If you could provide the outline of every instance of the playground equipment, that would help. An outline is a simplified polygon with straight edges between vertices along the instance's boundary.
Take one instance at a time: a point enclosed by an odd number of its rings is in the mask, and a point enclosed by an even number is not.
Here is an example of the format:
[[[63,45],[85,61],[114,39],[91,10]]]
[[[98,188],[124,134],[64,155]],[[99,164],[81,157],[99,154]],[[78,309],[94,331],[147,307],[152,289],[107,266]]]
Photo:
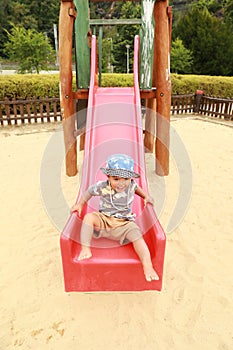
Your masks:
[[[145,100],[148,113],[146,114],[144,144],[146,149],[152,153],[155,149],[156,159],[155,169],[157,174],[163,176],[169,174],[169,141],[171,94],[170,67],[170,51],[172,16],[172,12],[167,0],[142,0],[141,36],[140,39],[141,46],[140,51],[140,98]],[[90,25],[99,22],[89,19],[88,11],[89,5],[88,0],[61,0],[59,26],[59,53],[60,75],[60,92],[61,106],[64,123],[64,136],[66,152],[66,172],[68,176],[74,176],[77,172],[77,147],[75,134],[74,132],[76,128],[74,115],[75,111],[75,100],[81,105],[87,106],[84,101],[88,100],[89,85],[90,79],[90,50],[88,37],[90,39]],[[72,91],[72,57],[73,27],[75,30],[75,41],[77,62],[76,66],[77,76],[77,91]],[[106,26],[112,24],[111,20],[103,20],[98,23]],[[118,24],[123,24],[124,20],[119,20]],[[149,112],[154,110],[154,114]],[[118,23],[114,21],[113,24]]]
[[[98,86],[96,36],[92,36],[90,61],[91,65],[89,88],[78,88],[78,92],[72,92],[72,63],[71,59],[72,47],[72,29],[76,11],[72,1],[62,1],[60,13],[60,34],[59,39],[60,45],[60,81],[61,103],[64,121],[64,135],[66,151],[66,166],[67,174],[71,176],[77,173],[77,162],[74,111],[74,99],[88,100],[85,136],[84,159],[81,183],[77,201],[89,185],[103,178],[99,169],[110,154],[119,153],[127,153],[135,160],[136,172],[142,174],[137,183],[148,193],[145,165],[142,122],[141,113],[141,98],[146,98],[148,102],[147,106],[155,108],[156,101],[157,120],[156,125],[157,132],[156,145],[157,158],[156,165],[156,172],[162,175],[168,174],[170,97],[169,58],[169,35],[168,7],[162,2],[155,3],[154,11],[164,9],[165,13],[161,17],[158,13],[154,16],[158,22],[164,22],[159,26],[156,21],[156,42],[163,41],[158,37],[166,26],[167,38],[161,45],[167,53],[165,61],[161,66],[162,74],[158,68],[153,68],[151,78],[152,87],[157,80],[156,89],[139,89],[139,37],[135,36],[134,51],[134,86],[126,88],[102,88]],[[146,282],[141,264],[133,249],[131,243],[121,247],[113,241],[101,239],[96,241],[92,247],[93,258],[80,261],[75,260],[80,250],[79,235],[83,217],[86,213],[98,209],[95,199],[89,201],[80,217],[75,213],[71,214],[61,235],[61,248],[65,287],[65,291],[128,291],[161,290],[162,286],[165,245],[165,235],[152,206],[148,204],[145,208],[142,199],[138,197],[134,202],[133,210],[136,214],[137,222],[143,233],[151,254],[153,265],[159,276],[159,281]],[[145,123],[150,126],[144,138],[145,146],[152,151],[154,134],[152,130],[154,126],[149,119]],[[162,49],[157,47],[153,53],[157,63],[163,57],[161,53]],[[85,0],[76,0],[78,4]],[[150,149],[147,145],[152,145]]]

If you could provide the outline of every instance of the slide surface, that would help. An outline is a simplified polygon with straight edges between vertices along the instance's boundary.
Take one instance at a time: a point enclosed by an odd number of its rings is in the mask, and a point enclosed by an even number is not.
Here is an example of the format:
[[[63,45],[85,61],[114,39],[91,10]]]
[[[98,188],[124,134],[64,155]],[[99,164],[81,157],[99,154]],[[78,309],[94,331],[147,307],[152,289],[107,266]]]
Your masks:
[[[161,290],[162,282],[165,245],[165,235],[151,204],[144,207],[144,201],[136,195],[132,209],[136,214],[136,220],[142,231],[151,253],[153,264],[160,278],[159,281],[148,282],[145,280],[141,264],[131,244],[122,247],[116,242],[104,239],[92,240],[92,258],[80,262],[75,259],[80,250],[79,235],[83,217],[88,212],[98,209],[98,197],[92,198],[84,208],[81,219],[76,212],[71,215],[61,235],[61,248],[65,287],[66,291],[128,291]],[[143,134],[138,77],[138,60],[139,38],[135,36],[134,63],[134,87],[120,88],[102,88],[97,86],[96,37],[92,37],[92,61],[85,139],[85,144],[81,183],[77,201],[89,186],[97,181],[107,179],[99,168],[104,167],[109,155],[116,153],[123,153],[132,157],[135,162],[135,171],[142,176],[135,181],[148,193],[144,153]]]

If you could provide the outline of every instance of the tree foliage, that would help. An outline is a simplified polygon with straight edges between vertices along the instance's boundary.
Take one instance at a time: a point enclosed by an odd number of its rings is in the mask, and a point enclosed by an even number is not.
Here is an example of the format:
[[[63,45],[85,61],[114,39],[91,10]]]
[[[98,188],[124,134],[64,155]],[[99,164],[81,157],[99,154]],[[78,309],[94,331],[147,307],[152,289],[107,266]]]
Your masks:
[[[49,61],[53,55],[53,51],[46,35],[37,32],[33,29],[26,29],[22,27],[13,26],[12,31],[7,33],[8,35],[8,41],[5,45],[6,50],[12,60],[19,62],[19,73],[31,73],[35,70],[37,74],[43,69],[47,69],[47,65]]]
[[[193,53],[193,60],[192,73],[196,74],[217,75],[233,75],[233,63],[232,59],[233,55],[233,32],[231,26],[227,26],[225,22],[212,16],[206,8],[200,10],[199,8],[194,8],[178,20],[174,29],[174,38],[180,37],[185,47]]]
[[[233,0],[225,0],[224,3],[224,12],[225,22],[233,28]]]
[[[0,0],[0,24],[1,22],[0,31],[0,56],[5,57],[4,50],[4,45],[8,39],[7,32],[10,32],[12,25],[24,27],[26,29],[32,29],[42,33],[46,33],[49,39],[51,44],[54,42],[53,24],[58,24],[59,13],[60,3],[58,0],[52,0],[48,1],[42,0],[39,1],[35,0]]]
[[[180,69],[195,74],[226,75],[233,75],[232,59],[233,55],[233,0],[170,0],[170,4],[173,5],[173,30],[172,69]],[[47,35],[51,45],[54,46],[54,41],[53,24],[58,24],[60,4],[59,0],[42,1],[34,0],[0,0],[0,57],[9,58],[9,51],[4,51],[5,44],[10,40],[7,34],[11,32],[12,26],[21,27],[39,33]],[[115,67],[114,72],[126,72],[126,64],[127,54],[126,45],[130,45],[129,55],[130,71],[132,71],[133,51],[133,41],[135,34],[139,34],[139,25],[117,25],[113,26],[104,27],[103,46],[103,70],[107,72],[109,63]],[[91,18],[141,18],[141,5],[137,2],[114,1],[110,3],[106,2],[89,2]],[[193,63],[190,59],[188,66],[184,67],[184,62],[187,58],[188,49],[192,55]],[[178,57],[180,62],[178,68],[173,67],[174,60],[178,63]],[[183,46],[178,46],[177,37],[181,40]],[[111,55],[109,49],[111,40]]]
[[[126,45],[130,45],[129,52],[129,65],[130,71],[132,71],[133,53],[134,39],[135,35],[139,34],[140,27],[139,25],[135,25],[129,24],[131,25],[123,25],[117,27],[117,34],[114,40],[114,53],[115,67],[115,71],[124,73],[127,69],[126,62],[127,64],[127,52]],[[141,17],[141,9],[140,5],[131,2],[127,2],[122,6],[121,13],[121,18],[128,19],[133,19]]]
[[[12,1],[8,0],[0,0],[0,24],[1,22],[0,29],[0,57],[3,57],[4,55],[3,51],[4,45],[7,40],[7,35],[6,30],[10,30],[11,25],[10,24],[9,19],[11,14],[12,8]]]
[[[185,48],[181,39],[180,38],[176,38],[172,45],[171,54],[171,72],[178,73],[189,73],[191,72],[192,62],[193,64],[192,52],[189,50]]]

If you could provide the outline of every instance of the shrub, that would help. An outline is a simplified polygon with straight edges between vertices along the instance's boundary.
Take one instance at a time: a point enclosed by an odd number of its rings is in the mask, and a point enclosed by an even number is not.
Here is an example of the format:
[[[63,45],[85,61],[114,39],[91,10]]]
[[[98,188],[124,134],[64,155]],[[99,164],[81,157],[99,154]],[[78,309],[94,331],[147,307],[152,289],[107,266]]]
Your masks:
[[[52,75],[47,74],[43,75],[34,74],[22,75],[16,74],[14,75],[2,75],[0,78],[0,98],[1,100],[6,97],[12,99],[25,99],[33,97],[37,97],[36,98],[48,96],[48,97],[59,96],[59,74],[50,74]]]
[[[172,94],[177,94],[181,95],[186,94],[192,94],[196,92],[196,90],[203,90],[204,94],[208,96],[216,97],[229,98],[233,99],[233,77],[208,76],[188,75],[184,75],[172,74]]]
[[[49,74],[39,75],[35,74],[21,75],[0,75],[0,99],[2,100],[6,97],[12,99],[25,99],[33,97],[39,98],[40,97],[59,97],[59,74]],[[188,94],[194,94],[198,90],[203,90],[204,94],[212,97],[233,98],[233,77],[198,76],[196,75],[185,75],[171,74],[172,86],[172,95],[179,94],[179,95]],[[105,87],[110,86],[114,87],[129,86],[133,86],[133,74],[102,74],[102,86]],[[77,90],[75,83],[75,76],[73,82],[73,91]]]
[[[102,74],[102,80],[101,85],[104,87],[109,87],[107,86],[116,87],[126,87],[133,86],[133,74],[109,74],[106,73]]]

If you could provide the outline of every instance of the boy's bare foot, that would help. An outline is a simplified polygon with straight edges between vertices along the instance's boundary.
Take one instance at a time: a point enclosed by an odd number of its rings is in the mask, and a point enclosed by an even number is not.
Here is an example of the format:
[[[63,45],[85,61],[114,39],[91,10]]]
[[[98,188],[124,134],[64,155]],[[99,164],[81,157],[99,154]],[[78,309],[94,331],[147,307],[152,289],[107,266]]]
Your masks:
[[[156,280],[159,280],[159,277],[153,267],[152,264],[144,264],[143,267],[144,272],[146,280],[149,282]]]
[[[90,247],[84,246],[81,249],[81,251],[77,259],[77,260],[81,261],[79,260],[83,260],[88,259],[92,257],[92,255]]]

